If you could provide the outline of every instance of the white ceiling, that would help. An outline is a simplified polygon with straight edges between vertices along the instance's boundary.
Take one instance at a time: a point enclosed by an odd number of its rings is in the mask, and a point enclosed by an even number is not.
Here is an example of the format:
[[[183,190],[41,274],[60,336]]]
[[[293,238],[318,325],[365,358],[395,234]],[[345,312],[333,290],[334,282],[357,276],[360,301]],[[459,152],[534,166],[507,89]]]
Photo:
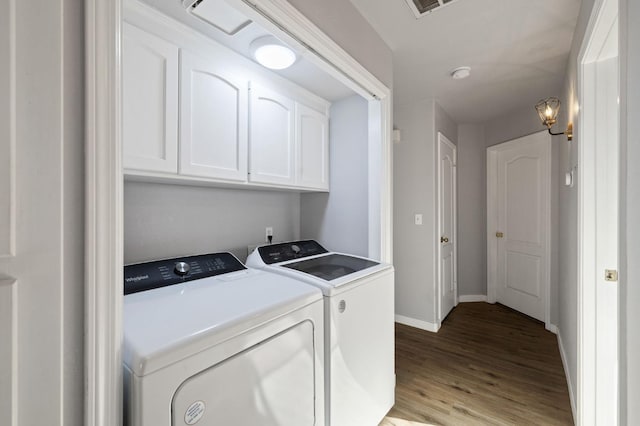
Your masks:
[[[397,106],[432,97],[459,123],[477,123],[486,121],[527,105],[533,106],[539,99],[551,96],[560,96],[574,30],[581,0],[458,0],[417,19],[404,0],[350,0],[392,49],[394,56],[394,99]],[[471,76],[463,80],[451,80],[450,71],[458,66],[471,66]]]

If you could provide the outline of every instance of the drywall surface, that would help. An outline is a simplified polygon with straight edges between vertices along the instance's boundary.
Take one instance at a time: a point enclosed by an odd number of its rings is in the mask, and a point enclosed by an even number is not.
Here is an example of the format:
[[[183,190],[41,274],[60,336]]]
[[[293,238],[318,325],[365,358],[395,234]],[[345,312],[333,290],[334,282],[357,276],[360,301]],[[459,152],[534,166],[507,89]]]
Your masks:
[[[527,135],[538,132],[545,129],[540,121],[533,105],[517,109],[506,115],[498,117],[485,123],[486,147],[491,146]],[[554,95],[558,96],[561,88],[558,88],[558,93]],[[559,132],[560,130],[554,128],[554,131]]]
[[[265,239],[265,226],[273,227],[275,241],[293,240],[299,237],[300,210],[299,193],[289,192],[241,190],[134,182],[124,182],[124,262],[130,263],[209,252],[230,251],[244,262],[247,255],[247,246],[263,243]]]
[[[437,141],[437,133],[439,132],[443,134],[447,139],[455,145],[457,145],[458,137],[458,128],[457,124],[445,110],[435,101],[434,113],[435,129],[434,128],[436,141]]]
[[[640,276],[640,224],[637,219],[640,215],[640,156],[640,146],[638,139],[640,129],[640,83],[637,77],[640,73],[640,29],[637,24],[640,20],[640,4],[634,0],[620,0],[620,38],[621,94],[620,98],[621,126],[621,156],[620,233],[621,237],[620,246],[620,361],[620,425],[629,425],[640,424],[640,337]]]
[[[332,104],[330,112],[330,193],[309,193],[300,195],[300,238],[315,238],[329,250],[350,253],[363,256],[368,255],[368,121],[368,102],[359,96],[355,95]]]
[[[434,114],[435,104],[432,99],[413,104],[394,107],[394,127],[402,131],[402,140],[394,145],[394,260],[396,274],[396,314],[414,319],[431,323],[436,323],[435,276],[435,224],[436,216],[435,199],[436,195],[435,180],[435,167],[436,155]],[[422,214],[422,225],[414,225],[414,214]]]
[[[15,253],[6,253],[1,244],[0,271],[0,347],[0,425],[26,425],[79,426],[84,424],[84,175],[84,1],[78,0],[37,2],[4,1],[0,29],[0,50],[4,53],[0,65],[0,85],[8,84],[14,95],[0,97],[1,111],[7,114],[0,122],[1,146],[11,139],[15,142],[12,156],[3,157],[1,178],[9,178],[8,170],[14,169],[14,196],[8,200],[16,213],[15,222],[9,224],[15,239]],[[0,226],[8,224],[0,219]]]
[[[393,86],[393,74],[392,51],[363,16],[357,10],[349,0],[327,0],[319,1],[297,0],[288,0],[291,4],[316,25],[370,72],[389,88]]]
[[[577,307],[578,233],[577,225],[578,215],[578,195],[580,183],[576,172],[573,187],[560,186],[558,198],[559,207],[558,248],[558,311],[559,315],[557,324],[563,344],[570,382],[570,387],[573,391],[574,401],[577,396],[577,347],[578,343],[577,330]],[[564,128],[568,121],[572,121],[574,129],[579,129],[579,117],[577,107],[577,59],[584,37],[587,24],[594,4],[594,0],[583,0],[581,6],[568,63],[562,99],[564,104],[556,126],[560,129]],[[573,141],[569,144],[564,138],[559,148],[559,164],[560,174],[564,174],[567,168],[578,165],[578,147],[580,143],[580,133],[574,135]],[[559,141],[554,140],[554,145]]]
[[[487,272],[486,233],[486,147],[484,125],[478,124],[463,124],[458,127],[458,157],[457,162],[458,198],[458,296],[469,295],[487,295],[487,289],[486,270]]]

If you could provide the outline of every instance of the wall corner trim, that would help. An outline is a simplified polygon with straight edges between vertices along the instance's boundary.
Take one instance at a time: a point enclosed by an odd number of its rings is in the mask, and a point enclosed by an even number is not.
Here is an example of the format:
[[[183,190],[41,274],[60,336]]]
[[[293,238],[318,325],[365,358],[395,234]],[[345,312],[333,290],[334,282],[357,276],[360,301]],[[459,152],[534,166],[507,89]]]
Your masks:
[[[441,325],[437,324],[400,315],[395,315],[395,321],[398,323],[427,331],[437,333]]]
[[[459,303],[481,302],[488,302],[487,295],[460,295],[459,298]]]
[[[570,377],[567,359],[564,347],[560,330],[554,325],[550,324],[549,326],[554,327],[557,335],[558,345],[563,367],[565,373],[569,395],[572,412],[574,420],[577,419],[577,413],[576,398]]]

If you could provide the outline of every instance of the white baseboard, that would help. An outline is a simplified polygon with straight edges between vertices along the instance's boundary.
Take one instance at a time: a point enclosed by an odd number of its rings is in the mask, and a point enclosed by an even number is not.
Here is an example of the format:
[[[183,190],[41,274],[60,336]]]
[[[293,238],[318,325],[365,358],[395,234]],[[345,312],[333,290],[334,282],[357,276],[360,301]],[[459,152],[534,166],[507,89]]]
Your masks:
[[[395,315],[395,321],[402,324],[417,328],[435,333],[439,330],[440,326],[437,324],[400,315]]]
[[[557,326],[553,324],[549,323],[548,323],[546,324],[545,325],[545,329],[557,335],[559,334],[559,331]]]
[[[485,295],[460,295],[459,298],[459,303],[478,302],[487,302],[487,296]]]
[[[577,414],[576,401],[573,387],[570,378],[568,365],[563,343],[560,331],[555,325],[559,350],[561,357],[562,362],[565,373],[567,384],[570,400],[571,407],[573,414],[574,422],[577,418]]]

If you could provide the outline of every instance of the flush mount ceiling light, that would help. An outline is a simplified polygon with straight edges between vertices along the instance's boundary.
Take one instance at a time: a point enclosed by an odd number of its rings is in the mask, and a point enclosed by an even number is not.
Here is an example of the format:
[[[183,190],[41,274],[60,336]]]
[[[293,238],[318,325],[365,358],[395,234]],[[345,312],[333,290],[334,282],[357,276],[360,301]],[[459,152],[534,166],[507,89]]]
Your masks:
[[[269,69],[280,70],[290,67],[297,59],[295,52],[271,35],[258,38],[251,43],[250,48],[251,53],[257,62]]]
[[[450,73],[451,77],[456,80],[458,80],[466,78],[470,76],[470,74],[471,68],[467,66],[462,66],[464,67],[460,67],[453,69]]]
[[[572,141],[572,124],[569,123],[565,132],[557,133],[552,133],[551,128],[557,121],[557,117],[561,103],[559,99],[555,97],[550,97],[540,101],[534,106],[542,122],[548,129],[549,134],[554,135],[566,135],[568,140]]]

